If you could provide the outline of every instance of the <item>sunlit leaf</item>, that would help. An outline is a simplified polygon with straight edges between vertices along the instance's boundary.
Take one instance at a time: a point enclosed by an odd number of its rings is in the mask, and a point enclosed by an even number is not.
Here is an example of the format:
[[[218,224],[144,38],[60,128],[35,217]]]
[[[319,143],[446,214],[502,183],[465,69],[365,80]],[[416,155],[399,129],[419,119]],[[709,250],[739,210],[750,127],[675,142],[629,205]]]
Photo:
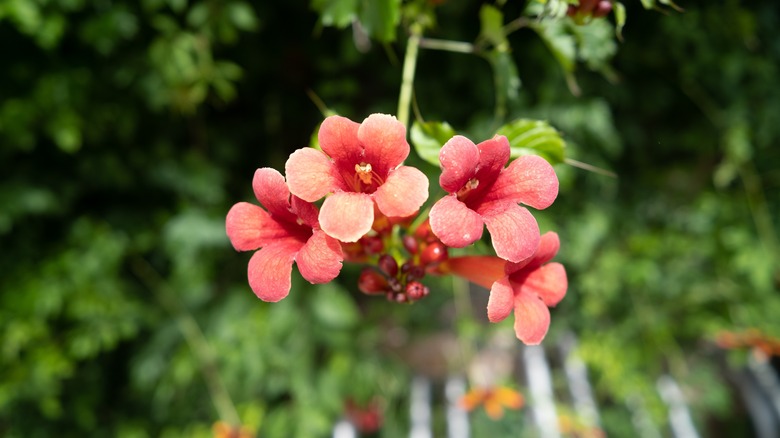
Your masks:
[[[620,2],[614,2],[613,5],[613,11],[615,19],[616,27],[615,31],[618,38],[622,41],[622,30],[625,25],[627,16],[625,6]]]
[[[493,6],[485,4],[481,7],[479,15],[480,15],[480,37],[488,41],[495,46],[501,46],[506,44],[507,42],[506,36],[503,29],[503,14],[500,10]]]
[[[507,137],[511,147],[511,156],[514,158],[523,155],[533,154],[542,156],[552,164],[557,164],[563,162],[565,143],[559,132],[545,121],[525,119],[517,119],[499,128],[498,133]]]
[[[258,26],[257,18],[253,10],[249,4],[245,2],[235,2],[227,4],[227,13],[232,23],[237,29],[250,31],[252,30],[256,30]]]
[[[439,152],[441,148],[455,133],[454,129],[446,122],[434,122],[436,121],[422,123],[415,121],[412,126],[410,133],[411,141],[417,153],[423,160],[436,166],[440,166],[439,157]]]
[[[531,26],[537,33],[551,52],[563,70],[567,73],[573,72],[575,68],[576,50],[576,40],[571,34],[567,33],[564,25],[561,21],[551,20],[544,20]]]

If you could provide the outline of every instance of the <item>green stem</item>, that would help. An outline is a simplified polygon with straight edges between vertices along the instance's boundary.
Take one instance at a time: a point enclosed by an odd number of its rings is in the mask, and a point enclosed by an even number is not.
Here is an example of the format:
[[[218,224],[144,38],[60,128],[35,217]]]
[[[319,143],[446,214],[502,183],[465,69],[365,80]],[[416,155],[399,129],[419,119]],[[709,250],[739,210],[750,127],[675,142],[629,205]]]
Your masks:
[[[426,49],[447,51],[451,52],[471,54],[475,52],[475,46],[471,43],[447,40],[425,38],[421,38],[419,42],[419,47]]]
[[[241,422],[233,402],[220,376],[213,351],[194,317],[177,302],[176,295],[168,284],[144,258],[139,258],[132,260],[132,269],[135,274],[148,289],[153,292],[165,309],[175,317],[178,327],[199,365],[213,404],[220,418],[235,426],[239,426]]]
[[[406,53],[404,59],[402,75],[402,81],[398,104],[397,116],[399,121],[408,129],[409,119],[409,113],[413,90],[413,85],[419,46],[422,32],[422,27],[416,23],[412,25],[410,30],[411,34],[407,42]]]

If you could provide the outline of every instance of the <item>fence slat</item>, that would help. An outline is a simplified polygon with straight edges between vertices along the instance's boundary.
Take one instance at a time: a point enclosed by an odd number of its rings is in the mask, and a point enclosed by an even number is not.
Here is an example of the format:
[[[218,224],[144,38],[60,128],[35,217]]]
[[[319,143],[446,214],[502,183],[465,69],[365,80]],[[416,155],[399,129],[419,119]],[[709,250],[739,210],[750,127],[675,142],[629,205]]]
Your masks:
[[[600,421],[600,417],[594,397],[592,388],[588,379],[587,371],[584,361],[576,354],[577,342],[575,337],[572,333],[568,333],[562,337],[559,346],[559,350],[562,358],[564,370],[567,380],[570,394],[572,398],[573,405],[576,415],[590,426],[601,427]]]
[[[560,438],[560,433],[554,399],[551,375],[550,369],[545,356],[544,349],[540,346],[525,346],[522,354],[528,385],[532,400],[531,407],[532,416],[541,436],[548,438]]]
[[[411,427],[410,434],[410,438],[432,438],[431,392],[431,383],[426,377],[416,376],[412,382],[410,409]]]
[[[445,394],[447,401],[447,422],[448,438],[469,438],[470,432],[469,420],[467,412],[460,406],[460,401],[466,390],[466,383],[464,378],[460,377],[450,377],[447,381],[445,387]]]
[[[657,390],[668,407],[669,424],[672,430],[673,435],[677,438],[700,438],[696,429],[691,416],[690,411],[680,388],[676,381],[670,375],[663,375],[656,381]]]
[[[336,423],[333,429],[333,438],[357,438],[357,432],[354,426],[348,421],[345,418]]]

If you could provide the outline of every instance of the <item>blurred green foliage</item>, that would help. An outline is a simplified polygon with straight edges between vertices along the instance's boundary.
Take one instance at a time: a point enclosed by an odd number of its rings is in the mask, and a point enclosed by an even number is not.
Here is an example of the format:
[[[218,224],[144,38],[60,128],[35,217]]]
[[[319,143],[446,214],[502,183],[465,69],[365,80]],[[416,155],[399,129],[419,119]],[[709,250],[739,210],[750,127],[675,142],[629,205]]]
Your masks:
[[[395,113],[407,27],[416,22],[425,37],[471,43],[477,55],[421,49],[415,80],[415,106],[421,117],[411,130],[411,140],[429,162],[446,137],[457,131],[478,142],[503,129],[536,129],[545,135],[544,149],[518,144],[557,162],[568,158],[616,173],[617,179],[558,163],[561,191],[555,205],[537,215],[543,228],[559,231],[570,282],[569,296],[554,311],[549,343],[564,329],[574,329],[595,381],[607,432],[623,437],[630,424],[627,400],[641,400],[660,426],[666,415],[655,390],[655,379],[665,371],[685,383],[699,427],[729,423],[735,398],[723,378],[711,340],[721,330],[755,328],[780,337],[779,257],[780,165],[780,91],[774,82],[780,74],[780,7],[774,2],[687,2],[683,13],[660,14],[643,8],[672,8],[671,1],[626,2],[622,44],[615,41],[615,26],[603,19],[578,27],[534,2],[470,2],[327,0],[252,3],[239,0],[145,0],[141,2],[82,0],[0,1],[0,39],[4,47],[0,84],[0,239],[0,435],[14,437],[77,436],[206,436],[221,414],[214,388],[223,385],[242,422],[265,437],[326,436],[349,398],[364,403],[379,394],[386,419],[383,436],[400,436],[406,428],[410,347],[441,329],[453,332],[451,292],[444,281],[429,298],[413,306],[396,306],[356,295],[356,272],[347,268],[340,282],[314,288],[295,274],[292,294],[277,305],[257,301],[245,282],[247,254],[236,254],[224,234],[224,216],[232,203],[251,199],[250,177],[257,166],[281,167],[291,150],[307,145],[322,116],[306,94],[310,89],[335,111],[358,121],[371,112]],[[507,325],[484,327],[475,336],[472,324],[460,322],[461,332],[478,337]],[[477,416],[477,428],[499,429]],[[410,157],[433,176],[436,169]]]

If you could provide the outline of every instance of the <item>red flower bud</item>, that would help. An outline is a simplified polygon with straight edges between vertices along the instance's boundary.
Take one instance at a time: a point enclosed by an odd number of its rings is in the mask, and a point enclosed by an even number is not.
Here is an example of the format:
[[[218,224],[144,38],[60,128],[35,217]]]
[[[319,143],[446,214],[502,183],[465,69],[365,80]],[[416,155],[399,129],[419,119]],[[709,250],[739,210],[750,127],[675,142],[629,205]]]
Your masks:
[[[580,0],[579,4],[579,8],[578,8],[580,12],[586,15],[590,15],[593,10],[596,6],[598,0]]]
[[[593,17],[598,18],[603,17],[607,15],[611,12],[613,7],[611,1],[607,0],[600,0],[596,6],[593,12]]]
[[[398,272],[398,265],[395,259],[391,255],[387,254],[384,254],[378,258],[378,266],[381,271],[390,277],[395,277]]]
[[[417,281],[412,281],[407,284],[406,289],[406,295],[410,300],[415,301],[420,299],[428,295],[429,289],[421,283]]]
[[[366,294],[377,294],[384,293],[388,288],[388,284],[386,278],[371,268],[367,267],[361,271],[358,281],[358,287],[360,291]]]
[[[421,241],[426,241],[430,242],[433,241],[438,240],[431,230],[430,223],[429,219],[426,219],[423,223],[418,226],[414,233],[417,238]]]
[[[426,246],[422,252],[420,256],[420,262],[422,266],[427,266],[427,265],[440,263],[448,258],[448,251],[447,247],[443,244],[439,242],[433,242]]]
[[[403,235],[402,242],[405,249],[411,254],[416,254],[419,247],[418,242],[414,236],[408,235]]]
[[[406,280],[409,281],[423,278],[425,275],[425,269],[422,267],[414,264],[409,260],[402,265],[401,270],[402,273],[406,274]]]
[[[362,245],[366,254],[377,254],[381,253],[384,249],[384,245],[381,238],[377,236],[363,236],[359,241]]]

